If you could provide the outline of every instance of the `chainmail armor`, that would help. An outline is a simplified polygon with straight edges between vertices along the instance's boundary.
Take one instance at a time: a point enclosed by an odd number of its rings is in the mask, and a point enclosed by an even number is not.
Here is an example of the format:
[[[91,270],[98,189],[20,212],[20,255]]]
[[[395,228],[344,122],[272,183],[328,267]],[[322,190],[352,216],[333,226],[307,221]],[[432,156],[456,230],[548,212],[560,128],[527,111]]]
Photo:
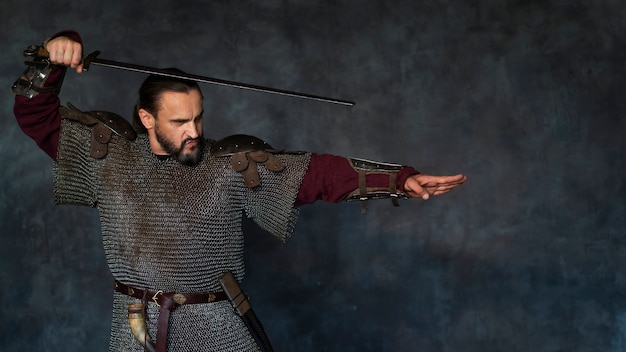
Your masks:
[[[207,141],[202,162],[194,167],[185,166],[172,159],[160,160],[151,152],[147,135],[141,135],[133,142],[114,135],[110,142],[108,155],[103,160],[89,157],[90,129],[79,122],[63,119],[58,157],[54,167],[55,199],[56,204],[85,205],[98,208],[105,252],[109,268],[115,278],[126,285],[156,291],[187,293],[220,291],[218,277],[225,271],[231,271],[240,282],[244,276],[242,217],[244,213],[261,227],[284,241],[288,240],[297,219],[298,211],[293,205],[311,154],[280,154],[276,156],[287,166],[281,173],[273,173],[260,166],[261,185],[253,189],[245,187],[242,175],[232,169],[228,157],[211,157],[209,150],[212,141]],[[168,337],[168,351],[256,351],[257,347],[244,325],[227,301],[204,304],[184,305],[171,312]],[[138,303],[137,299],[114,292],[110,351],[144,351],[130,331],[127,314],[128,303]],[[156,339],[157,305],[149,302],[146,315],[150,336]]]

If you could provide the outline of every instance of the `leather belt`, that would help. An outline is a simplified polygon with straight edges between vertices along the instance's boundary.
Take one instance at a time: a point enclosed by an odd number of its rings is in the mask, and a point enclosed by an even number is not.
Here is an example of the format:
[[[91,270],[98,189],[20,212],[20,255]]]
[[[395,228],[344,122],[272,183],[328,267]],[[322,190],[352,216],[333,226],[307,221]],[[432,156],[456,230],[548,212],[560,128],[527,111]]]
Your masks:
[[[150,300],[157,304],[159,308],[159,315],[157,325],[156,352],[165,352],[167,344],[167,337],[169,318],[169,313],[181,305],[186,304],[199,304],[216,302],[228,299],[226,293],[222,291],[203,293],[188,293],[164,292],[161,290],[154,292],[135,288],[124,284],[115,279],[114,284],[115,291],[142,300],[144,303]]]

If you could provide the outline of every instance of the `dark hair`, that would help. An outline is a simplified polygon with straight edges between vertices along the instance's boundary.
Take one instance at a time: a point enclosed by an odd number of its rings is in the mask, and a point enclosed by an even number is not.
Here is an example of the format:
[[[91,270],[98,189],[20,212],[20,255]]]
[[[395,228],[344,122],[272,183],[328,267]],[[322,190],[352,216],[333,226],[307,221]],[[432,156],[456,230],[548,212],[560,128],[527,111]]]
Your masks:
[[[175,92],[187,93],[195,89],[202,94],[197,82],[158,74],[152,74],[145,79],[138,91],[139,98],[134,108],[133,115],[133,126],[138,133],[148,133],[140,118],[138,113],[139,109],[143,109],[147,111],[156,118],[162,93],[170,91]],[[165,70],[174,74],[184,74],[184,72],[175,68]]]

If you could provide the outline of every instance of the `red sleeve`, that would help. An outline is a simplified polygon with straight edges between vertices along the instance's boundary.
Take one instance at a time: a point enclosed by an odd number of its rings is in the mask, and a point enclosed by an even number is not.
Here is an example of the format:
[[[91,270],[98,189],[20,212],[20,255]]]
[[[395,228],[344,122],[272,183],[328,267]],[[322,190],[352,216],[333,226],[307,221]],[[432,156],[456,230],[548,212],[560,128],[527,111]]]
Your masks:
[[[317,154],[313,153],[311,157],[309,167],[305,175],[295,202],[295,206],[311,203],[318,200],[323,200],[328,202],[337,203],[343,201],[353,191],[358,188],[358,174],[345,157],[336,156],[327,154]],[[368,187],[387,187],[389,184],[389,176],[381,174],[373,174],[367,176],[366,181]],[[396,179],[396,186],[398,190],[404,190],[403,185],[408,177],[418,173],[414,168],[405,166],[399,172]]]
[[[61,121],[61,117],[58,109],[60,105],[59,97],[52,93],[41,93],[31,99],[19,95],[15,96],[14,113],[18,124],[25,134],[32,138],[42,150],[56,161],[59,139],[59,134]],[[56,85],[62,77],[62,73],[65,68],[53,69],[45,85],[50,86]],[[56,34],[51,38],[66,36],[83,43],[78,33],[73,31],[64,31]]]

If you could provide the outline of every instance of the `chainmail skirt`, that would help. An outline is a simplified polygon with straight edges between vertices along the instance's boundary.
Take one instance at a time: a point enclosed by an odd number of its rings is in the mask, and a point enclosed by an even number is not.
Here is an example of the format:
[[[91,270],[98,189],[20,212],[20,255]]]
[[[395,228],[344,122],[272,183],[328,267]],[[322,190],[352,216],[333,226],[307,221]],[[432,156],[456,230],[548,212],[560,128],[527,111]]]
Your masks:
[[[241,320],[234,312],[232,307],[228,301],[222,301],[213,303],[186,305],[180,306],[171,312],[168,333],[168,352],[195,352],[200,351],[213,352],[226,352],[259,351],[254,340]],[[137,299],[115,292],[113,303],[113,316],[111,336],[109,351],[114,352],[130,351],[143,352],[143,348],[135,339],[130,330],[128,319],[128,303],[141,303]],[[158,307],[153,303],[148,303],[146,318],[148,330],[151,338],[155,342],[158,316]]]

